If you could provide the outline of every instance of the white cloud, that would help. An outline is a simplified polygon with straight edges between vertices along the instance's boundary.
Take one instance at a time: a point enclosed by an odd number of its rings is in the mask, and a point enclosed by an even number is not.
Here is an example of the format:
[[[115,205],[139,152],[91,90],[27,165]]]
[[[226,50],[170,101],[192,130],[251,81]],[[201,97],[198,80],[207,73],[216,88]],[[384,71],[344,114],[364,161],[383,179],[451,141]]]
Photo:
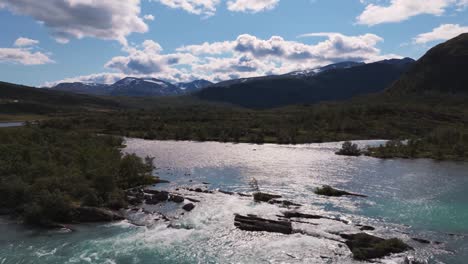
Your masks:
[[[126,75],[122,73],[111,73],[107,72],[105,73],[101,73],[81,76],[73,77],[51,82],[47,82],[44,84],[40,86],[43,87],[52,87],[60,83],[75,83],[73,82],[91,83],[112,84],[126,77]]]
[[[40,52],[33,52],[28,49],[18,48],[0,48],[0,62],[14,63],[26,65],[38,65],[52,63],[55,62],[45,54]]]
[[[107,0],[1,0],[0,4],[0,8],[5,8],[17,14],[30,16],[42,23],[51,30],[53,36],[59,43],[66,43],[74,38],[92,37],[109,40],[117,40],[124,45],[127,45],[126,37],[134,32],[142,33],[147,32],[148,27],[140,16],[140,0],[127,0],[123,1]]]
[[[40,41],[27,38],[21,37],[17,39],[14,44],[15,47],[22,47],[31,46],[39,44],[39,42]]]
[[[155,17],[153,15],[149,14],[147,15],[146,15],[142,18],[144,18],[144,20],[150,21],[154,21],[155,19]]]
[[[146,75],[171,72],[174,73],[174,66],[185,64],[186,65],[194,63],[198,59],[190,54],[184,53],[162,54],[163,49],[159,44],[151,40],[145,40],[140,49],[133,47],[129,47],[124,49],[128,54],[128,56],[120,56],[112,58],[109,62],[106,63],[105,67],[120,71],[126,74],[148,74]]]
[[[420,34],[414,38],[414,43],[419,44],[423,44],[435,41],[442,41],[450,39],[455,37],[463,33],[467,33],[468,31],[468,26],[461,26],[458,24],[443,24],[436,28],[435,28],[430,32]]]
[[[448,7],[455,6],[462,7],[468,5],[468,0],[391,0],[389,5],[383,5],[372,3],[368,4],[363,12],[357,18],[357,23],[371,26],[384,23],[394,23],[403,21],[415,16],[425,14],[440,16],[445,12]],[[360,1],[362,2],[369,2],[369,1]],[[370,1],[373,2],[377,1]]]
[[[228,10],[236,12],[244,12],[255,13],[263,11],[270,10],[274,8],[278,5],[279,1],[280,0],[231,0],[227,2],[227,6]]]
[[[193,14],[200,15],[211,16],[215,14],[216,8],[219,4],[221,0],[151,0],[154,1],[158,1],[163,4],[171,8],[183,9],[188,12]]]
[[[238,36],[235,40],[191,45],[178,48],[174,53],[165,53],[162,47],[157,43],[151,40],[145,41],[137,47],[124,47],[125,56],[117,56],[112,59],[104,66],[115,71],[114,73],[105,73],[73,78],[68,80],[97,81],[104,80],[109,83],[125,76],[144,77],[152,77],[174,82],[183,82],[198,79],[205,79],[216,82],[224,80],[276,74],[284,74],[292,71],[310,69],[342,61],[352,60],[369,62],[391,58],[400,58],[401,56],[390,54],[382,54],[377,45],[384,40],[375,34],[367,34],[356,36],[348,36],[338,33],[312,33],[299,36],[325,38],[312,45],[308,45],[297,41],[290,41],[278,36],[274,36],[268,39],[261,39],[255,36],[246,34]]]

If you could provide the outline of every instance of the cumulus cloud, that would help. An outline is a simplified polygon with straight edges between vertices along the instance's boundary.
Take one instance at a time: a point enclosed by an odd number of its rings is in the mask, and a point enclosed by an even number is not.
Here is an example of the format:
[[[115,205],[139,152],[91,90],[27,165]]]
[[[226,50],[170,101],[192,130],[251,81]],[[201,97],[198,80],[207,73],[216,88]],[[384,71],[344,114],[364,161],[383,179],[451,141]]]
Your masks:
[[[163,50],[159,44],[151,40],[145,40],[140,48],[131,47],[123,49],[129,54],[126,56],[120,56],[112,58],[109,62],[106,63],[105,67],[116,70],[118,70],[126,74],[148,74],[146,75],[161,73],[174,72],[172,67],[183,64],[187,65],[195,62],[197,58],[190,54],[181,53],[165,54],[160,54]]]
[[[123,44],[127,45],[126,37],[134,32],[143,33],[148,31],[148,27],[140,16],[140,0],[127,0],[123,1],[107,0],[49,0],[45,1],[31,0],[2,0],[0,3],[0,8],[7,9],[16,14],[31,16],[31,17],[40,22],[50,29],[51,33],[56,40],[61,43],[66,43],[74,38],[92,37],[109,40],[117,40]]]
[[[280,0],[231,0],[227,2],[227,6],[228,10],[236,12],[242,12],[255,13],[263,11],[270,10],[274,8],[278,5],[279,1]]]
[[[154,1],[158,1],[163,4],[171,8],[182,9],[188,12],[193,14],[200,15],[211,16],[215,14],[216,8],[219,4],[221,0],[152,0]]]
[[[425,14],[440,16],[445,12],[448,7],[455,6],[462,7],[468,5],[468,0],[391,0],[389,5],[383,5],[372,3],[367,4],[365,9],[357,18],[357,23],[371,26],[384,23],[394,23],[403,21],[415,16]],[[367,1],[361,1],[362,2],[369,2]]]
[[[31,46],[39,44],[39,41],[23,37],[21,37],[17,39],[14,44],[15,47],[22,47]]]
[[[47,82],[40,86],[47,87],[52,87],[60,83],[73,83],[75,82],[88,83],[112,84],[126,77],[126,75],[122,73],[118,73],[104,72],[106,73],[102,73],[87,75],[80,76],[59,80],[57,81]]]
[[[356,36],[348,36],[338,33],[311,33],[298,36],[302,38],[308,37],[319,38],[318,43],[310,45],[297,41],[286,40],[279,36],[273,36],[268,39],[262,39],[252,35],[244,34],[231,41],[224,41],[185,46],[178,48],[172,53],[165,53],[160,44],[148,39],[138,46],[122,48],[126,55],[114,57],[104,65],[116,73],[105,73],[74,78],[72,80],[100,81],[105,79],[107,83],[114,82],[116,78],[120,78],[124,76],[147,77],[152,77],[174,82],[183,82],[198,79],[205,79],[216,82],[231,79],[253,77],[266,75],[283,74],[298,70],[310,69],[338,62],[351,60],[369,62],[391,58],[401,58],[401,56],[390,54],[382,54],[377,45],[384,40],[375,34],[367,34]]]
[[[40,52],[33,52],[28,49],[18,48],[0,48],[0,62],[14,63],[18,64],[29,65],[38,65],[52,63],[55,62],[45,54]]]
[[[420,34],[414,38],[414,43],[419,44],[424,44],[435,41],[442,41],[450,39],[455,37],[463,33],[467,33],[468,31],[468,26],[461,26],[458,24],[443,24],[436,28],[435,28],[430,32]]]
[[[348,36],[338,33],[309,33],[298,37],[324,37],[327,39],[314,45],[309,45],[299,42],[286,40],[279,36],[274,36],[266,40],[260,39],[254,36],[246,34],[241,35],[234,41],[229,41],[209,43],[204,43],[200,45],[194,45],[186,46],[176,49],[180,52],[187,52],[199,55],[216,55],[228,53],[249,54],[258,59],[270,59],[274,58],[293,62],[304,61],[327,61],[354,60],[363,61],[378,57],[380,50],[375,46],[384,39],[374,34],[368,34],[357,36]]]

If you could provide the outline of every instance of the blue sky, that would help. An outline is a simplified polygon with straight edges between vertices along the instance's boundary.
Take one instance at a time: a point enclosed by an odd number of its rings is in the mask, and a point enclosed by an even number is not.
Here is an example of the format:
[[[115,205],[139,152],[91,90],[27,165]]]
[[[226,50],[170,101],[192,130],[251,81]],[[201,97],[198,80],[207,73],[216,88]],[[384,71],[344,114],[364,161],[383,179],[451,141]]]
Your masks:
[[[468,30],[468,0],[119,0],[0,0],[0,80],[10,82],[36,86],[49,85],[62,81],[104,82],[111,83],[125,76],[154,77],[176,82],[203,78],[213,81],[270,74],[278,74],[307,69],[347,60],[370,62],[393,57],[411,57],[416,59],[433,46]]]

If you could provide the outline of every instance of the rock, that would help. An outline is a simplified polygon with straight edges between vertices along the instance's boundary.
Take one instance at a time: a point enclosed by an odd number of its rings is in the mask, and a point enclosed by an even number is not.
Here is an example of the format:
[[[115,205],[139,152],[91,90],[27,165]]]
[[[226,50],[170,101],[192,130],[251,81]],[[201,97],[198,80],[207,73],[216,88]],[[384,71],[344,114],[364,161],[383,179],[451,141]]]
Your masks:
[[[149,199],[147,197],[146,202],[146,203],[152,205],[167,201],[169,198],[169,193],[165,191],[151,191],[152,195]]]
[[[185,199],[193,203],[198,203],[201,201],[199,200],[187,197],[185,197]]]
[[[419,238],[412,238],[412,240],[413,240],[420,243],[424,244],[428,244],[432,243],[428,240]]]
[[[259,231],[279,233],[286,234],[292,234],[292,226],[291,222],[287,221],[279,221],[264,219],[252,215],[248,216],[236,215],[234,221],[234,225],[238,228],[245,231]]]
[[[124,218],[121,214],[107,209],[102,208],[90,207],[79,207],[75,209],[75,214],[74,219],[78,222],[109,222],[123,220]]]
[[[361,231],[374,231],[375,229],[375,228],[371,226],[361,225],[357,225]]]
[[[169,201],[175,202],[176,203],[180,203],[184,202],[185,198],[184,200],[184,197],[176,195],[171,195],[169,199]]]
[[[197,188],[193,191],[201,193],[204,191],[200,188]]]
[[[257,192],[252,196],[254,196],[254,200],[257,202],[270,202],[268,201],[275,199],[283,197],[279,195],[268,194],[268,193]]]
[[[293,206],[298,207],[303,206],[300,204],[294,203],[290,201],[284,200],[270,200],[269,203],[272,204],[278,204],[282,206],[287,207]]]
[[[326,185],[325,185],[321,188],[317,188],[315,191],[315,193],[319,195],[335,197],[348,196],[367,197],[369,197],[365,195],[352,193],[346,191],[335,189],[333,187]]]
[[[400,240],[395,238],[389,239],[385,239],[374,236],[364,233],[359,233],[357,234],[340,234],[341,237],[346,240],[345,244],[347,245],[353,254],[353,258],[357,260],[368,260],[385,257],[396,253],[401,253],[412,249],[412,248]]]
[[[320,219],[324,218],[323,216],[307,214],[305,214],[297,212],[284,212],[283,215],[286,218],[297,218],[314,219]]]
[[[144,200],[134,196],[127,196],[127,200],[129,204],[135,206],[141,204],[143,201]]]
[[[185,204],[182,208],[184,210],[189,212],[193,210],[195,207],[196,206],[192,203],[187,203],[189,204]]]

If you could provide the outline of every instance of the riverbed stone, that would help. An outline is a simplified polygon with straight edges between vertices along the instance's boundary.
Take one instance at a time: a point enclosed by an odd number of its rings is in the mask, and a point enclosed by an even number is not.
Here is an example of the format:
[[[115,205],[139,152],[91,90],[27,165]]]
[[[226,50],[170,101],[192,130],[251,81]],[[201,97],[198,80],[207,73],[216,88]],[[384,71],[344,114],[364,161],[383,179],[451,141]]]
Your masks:
[[[196,206],[192,203],[187,203],[189,204],[185,204],[182,208],[184,210],[189,212],[193,210],[195,207]]]

